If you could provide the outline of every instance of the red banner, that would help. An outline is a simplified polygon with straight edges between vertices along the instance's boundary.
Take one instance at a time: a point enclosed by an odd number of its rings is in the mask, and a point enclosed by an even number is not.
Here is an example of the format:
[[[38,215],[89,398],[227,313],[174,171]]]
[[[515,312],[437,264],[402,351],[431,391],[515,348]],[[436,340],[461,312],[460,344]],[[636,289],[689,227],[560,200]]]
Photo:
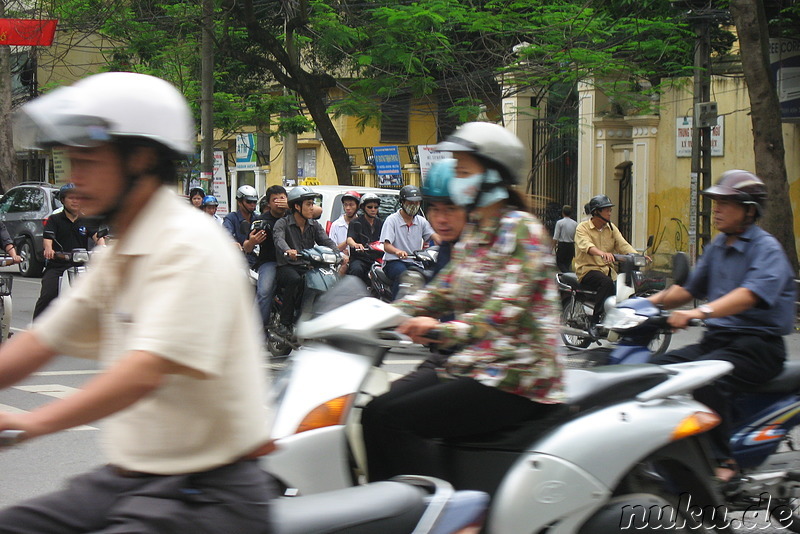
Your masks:
[[[35,46],[50,46],[53,41],[57,23],[57,20],[4,19],[0,19],[0,45]]]

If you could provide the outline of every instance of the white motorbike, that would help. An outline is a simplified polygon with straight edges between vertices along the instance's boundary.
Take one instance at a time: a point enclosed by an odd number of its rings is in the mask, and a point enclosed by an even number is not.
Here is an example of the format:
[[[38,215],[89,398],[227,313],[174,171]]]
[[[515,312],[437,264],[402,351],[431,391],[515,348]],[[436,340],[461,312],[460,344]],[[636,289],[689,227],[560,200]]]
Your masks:
[[[388,481],[307,496],[278,498],[271,504],[269,520],[274,534],[348,534],[374,532],[401,534],[476,534],[482,526],[488,504],[488,495],[478,491],[454,491],[450,484],[437,478],[418,476],[401,476]],[[25,432],[17,430],[0,431],[0,449],[17,445],[25,439]]]
[[[691,491],[694,504],[716,506],[724,501],[712,483],[713,467],[698,450],[705,446],[703,433],[719,421],[715,413],[692,399],[689,392],[731,371],[730,363],[704,362],[668,366],[640,365],[568,370],[565,376],[569,400],[553,417],[520,425],[503,433],[437,442],[452,471],[449,480],[457,488],[487,491],[493,498],[484,532],[491,534],[616,532],[625,520],[639,530],[671,528],[688,533],[696,514],[678,507],[683,490]],[[290,489],[305,494],[328,491],[365,482],[367,474],[359,421],[362,407],[374,396],[388,390],[387,374],[378,367],[389,349],[411,343],[393,330],[405,317],[397,309],[376,299],[362,298],[301,324],[298,331],[304,345],[295,353],[274,387],[276,414],[271,432],[277,450],[263,458],[264,466]],[[654,519],[645,512],[655,509],[670,511]],[[325,299],[345,289],[341,283]],[[662,523],[672,517],[671,527]]]
[[[0,273],[0,342],[6,342],[11,335],[10,330],[13,313],[13,307],[11,294],[13,285],[13,276],[9,273]],[[0,267],[15,265],[12,257],[7,255],[0,255]]]
[[[71,287],[79,277],[86,273],[87,269],[87,265],[93,252],[82,248],[78,248],[68,252],[54,252],[54,258],[71,263],[72,265],[64,271],[59,280],[59,297],[68,293]]]

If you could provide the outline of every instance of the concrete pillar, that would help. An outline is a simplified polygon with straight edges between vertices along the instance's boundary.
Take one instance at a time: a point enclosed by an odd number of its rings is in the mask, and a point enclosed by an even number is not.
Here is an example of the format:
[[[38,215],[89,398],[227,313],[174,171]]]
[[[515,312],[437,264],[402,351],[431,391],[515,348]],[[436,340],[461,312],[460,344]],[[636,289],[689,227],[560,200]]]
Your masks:
[[[641,249],[645,248],[648,235],[647,220],[647,212],[649,204],[650,186],[656,182],[657,166],[657,137],[660,120],[658,116],[646,115],[648,116],[632,116],[625,120],[632,130],[633,152],[631,157],[632,165],[632,198],[632,244],[634,248]]]

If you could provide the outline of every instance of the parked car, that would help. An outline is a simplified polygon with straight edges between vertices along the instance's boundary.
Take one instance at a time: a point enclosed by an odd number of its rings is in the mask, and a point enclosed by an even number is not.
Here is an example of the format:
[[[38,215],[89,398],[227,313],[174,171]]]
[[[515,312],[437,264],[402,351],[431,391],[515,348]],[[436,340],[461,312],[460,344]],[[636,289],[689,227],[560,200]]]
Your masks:
[[[43,234],[44,222],[53,212],[62,207],[61,203],[58,199],[58,187],[48,183],[40,182],[26,182],[10,188],[0,201],[0,219],[6,226],[23,261],[20,265],[20,271],[23,276],[30,277],[40,276],[44,266],[43,243]]]

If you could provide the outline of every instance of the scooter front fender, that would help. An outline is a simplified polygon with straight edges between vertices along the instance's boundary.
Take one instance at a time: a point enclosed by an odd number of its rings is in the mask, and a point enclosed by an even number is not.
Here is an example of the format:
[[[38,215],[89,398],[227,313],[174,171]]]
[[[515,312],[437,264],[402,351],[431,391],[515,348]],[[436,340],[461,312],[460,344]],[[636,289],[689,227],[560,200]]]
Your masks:
[[[488,525],[490,534],[506,534],[524,532],[536,532],[548,525],[550,534],[572,533],[603,505],[622,479],[640,461],[672,442],[672,432],[682,420],[698,411],[709,412],[707,407],[687,397],[675,397],[644,402],[630,401],[595,410],[559,426],[529,447],[512,466],[496,493]]]
[[[586,520],[609,499],[612,491],[584,469],[568,461],[553,455],[531,452],[522,455],[506,476],[499,492],[494,498],[487,524],[487,533],[492,534],[517,534],[525,532],[575,533]],[[552,528],[547,530],[549,524]]]

